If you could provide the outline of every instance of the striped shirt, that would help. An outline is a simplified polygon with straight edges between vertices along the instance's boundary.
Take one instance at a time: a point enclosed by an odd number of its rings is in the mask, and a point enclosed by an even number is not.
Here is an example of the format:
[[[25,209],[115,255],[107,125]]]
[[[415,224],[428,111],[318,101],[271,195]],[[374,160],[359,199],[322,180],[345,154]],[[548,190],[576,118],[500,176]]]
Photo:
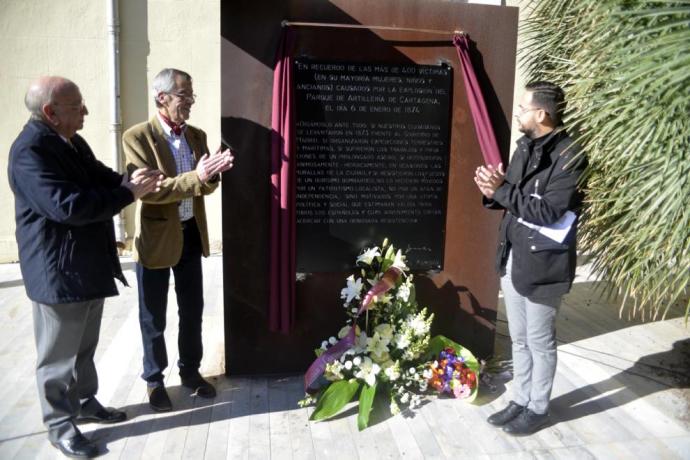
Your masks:
[[[195,169],[195,159],[192,151],[185,138],[184,129],[181,135],[177,136],[171,129],[169,125],[158,115],[159,121],[163,129],[165,136],[167,142],[173,155],[175,161],[177,174],[185,173]],[[193,211],[193,198],[185,198],[179,204],[179,216],[181,221],[185,221],[190,219],[194,216]]]

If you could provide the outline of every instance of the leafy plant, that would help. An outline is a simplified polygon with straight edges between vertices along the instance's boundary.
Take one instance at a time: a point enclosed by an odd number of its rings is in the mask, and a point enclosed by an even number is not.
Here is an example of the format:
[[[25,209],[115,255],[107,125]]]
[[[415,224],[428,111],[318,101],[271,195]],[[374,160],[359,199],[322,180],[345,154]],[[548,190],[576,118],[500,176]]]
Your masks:
[[[566,124],[577,137],[591,165],[587,173],[587,197],[581,227],[581,247],[594,256],[593,268],[611,282],[612,291],[622,295],[621,314],[627,309],[629,316],[664,317],[672,304],[680,299],[684,302],[686,322],[690,311],[690,300],[687,296],[690,279],[690,72],[690,2],[663,0],[532,0],[527,3],[527,18],[520,29],[526,39],[521,58],[530,80],[545,79],[561,85],[567,92]]]

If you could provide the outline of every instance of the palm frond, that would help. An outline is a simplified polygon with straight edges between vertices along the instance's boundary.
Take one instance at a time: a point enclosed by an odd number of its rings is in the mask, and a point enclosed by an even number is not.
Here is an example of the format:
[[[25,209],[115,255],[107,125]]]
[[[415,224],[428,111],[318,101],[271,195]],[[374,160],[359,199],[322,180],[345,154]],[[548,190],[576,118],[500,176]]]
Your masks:
[[[594,255],[594,266],[623,298],[621,312],[651,318],[663,317],[674,302],[684,299],[686,321],[690,310],[690,301],[687,297],[690,282],[690,116],[690,2],[665,0],[578,0],[531,0],[527,6],[527,20],[520,26],[525,45],[519,58],[530,79],[547,79],[562,85],[568,94],[567,124],[577,137],[591,164],[587,173],[587,196],[581,231],[581,247]]]

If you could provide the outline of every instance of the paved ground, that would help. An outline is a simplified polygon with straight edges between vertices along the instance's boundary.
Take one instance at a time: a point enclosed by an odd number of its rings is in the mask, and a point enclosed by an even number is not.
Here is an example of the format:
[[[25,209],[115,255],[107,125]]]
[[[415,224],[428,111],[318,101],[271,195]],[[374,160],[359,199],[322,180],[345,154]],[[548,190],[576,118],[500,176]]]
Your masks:
[[[618,307],[600,298],[595,289],[599,284],[580,276],[571,294],[566,298],[558,319],[559,359],[551,412],[553,424],[532,437],[512,438],[485,423],[485,417],[508,402],[509,372],[495,374],[492,388],[485,386],[475,405],[449,399],[430,399],[421,410],[380,420],[362,433],[356,430],[356,413],[351,409],[332,421],[316,423],[308,421],[311,409],[296,406],[302,396],[301,375],[278,378],[241,378],[224,376],[221,256],[213,256],[204,262],[206,307],[204,328],[205,356],[202,371],[213,379],[220,393],[214,401],[199,400],[184,391],[175,372],[169,372],[166,379],[176,411],[166,414],[153,414],[146,403],[145,385],[139,378],[141,348],[137,320],[136,287],[131,261],[123,261],[131,288],[122,289],[119,297],[107,300],[97,360],[101,384],[98,398],[106,404],[124,408],[130,420],[115,426],[84,425],[83,432],[107,446],[106,458],[187,458],[192,459],[263,458],[493,458],[621,458],[625,459],[690,458],[690,414],[688,380],[690,373],[690,338],[679,307],[674,308],[665,321],[643,323],[618,319]],[[0,339],[0,459],[25,458],[59,458],[59,454],[48,444],[40,418],[34,375],[35,355],[30,308],[16,264],[0,265],[0,318],[4,327]],[[498,324],[497,349],[502,370],[510,366],[505,315],[501,310]],[[166,338],[171,362],[175,362],[177,316],[170,308]]]

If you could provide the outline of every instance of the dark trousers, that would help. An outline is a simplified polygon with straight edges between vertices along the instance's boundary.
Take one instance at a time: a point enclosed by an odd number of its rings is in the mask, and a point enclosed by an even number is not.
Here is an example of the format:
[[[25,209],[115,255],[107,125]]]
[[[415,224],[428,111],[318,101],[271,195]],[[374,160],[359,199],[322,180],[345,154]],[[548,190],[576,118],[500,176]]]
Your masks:
[[[179,326],[178,342],[180,377],[185,377],[197,375],[203,352],[201,333],[202,329],[203,297],[203,286],[201,261],[202,251],[199,231],[193,218],[183,223],[183,248],[180,260],[172,269],[178,306]],[[163,382],[163,372],[168,363],[164,333],[166,325],[166,315],[170,272],[170,268],[156,269],[149,269],[137,263],[136,268],[139,302],[139,321],[142,334],[144,356],[142,378],[151,385]]]

